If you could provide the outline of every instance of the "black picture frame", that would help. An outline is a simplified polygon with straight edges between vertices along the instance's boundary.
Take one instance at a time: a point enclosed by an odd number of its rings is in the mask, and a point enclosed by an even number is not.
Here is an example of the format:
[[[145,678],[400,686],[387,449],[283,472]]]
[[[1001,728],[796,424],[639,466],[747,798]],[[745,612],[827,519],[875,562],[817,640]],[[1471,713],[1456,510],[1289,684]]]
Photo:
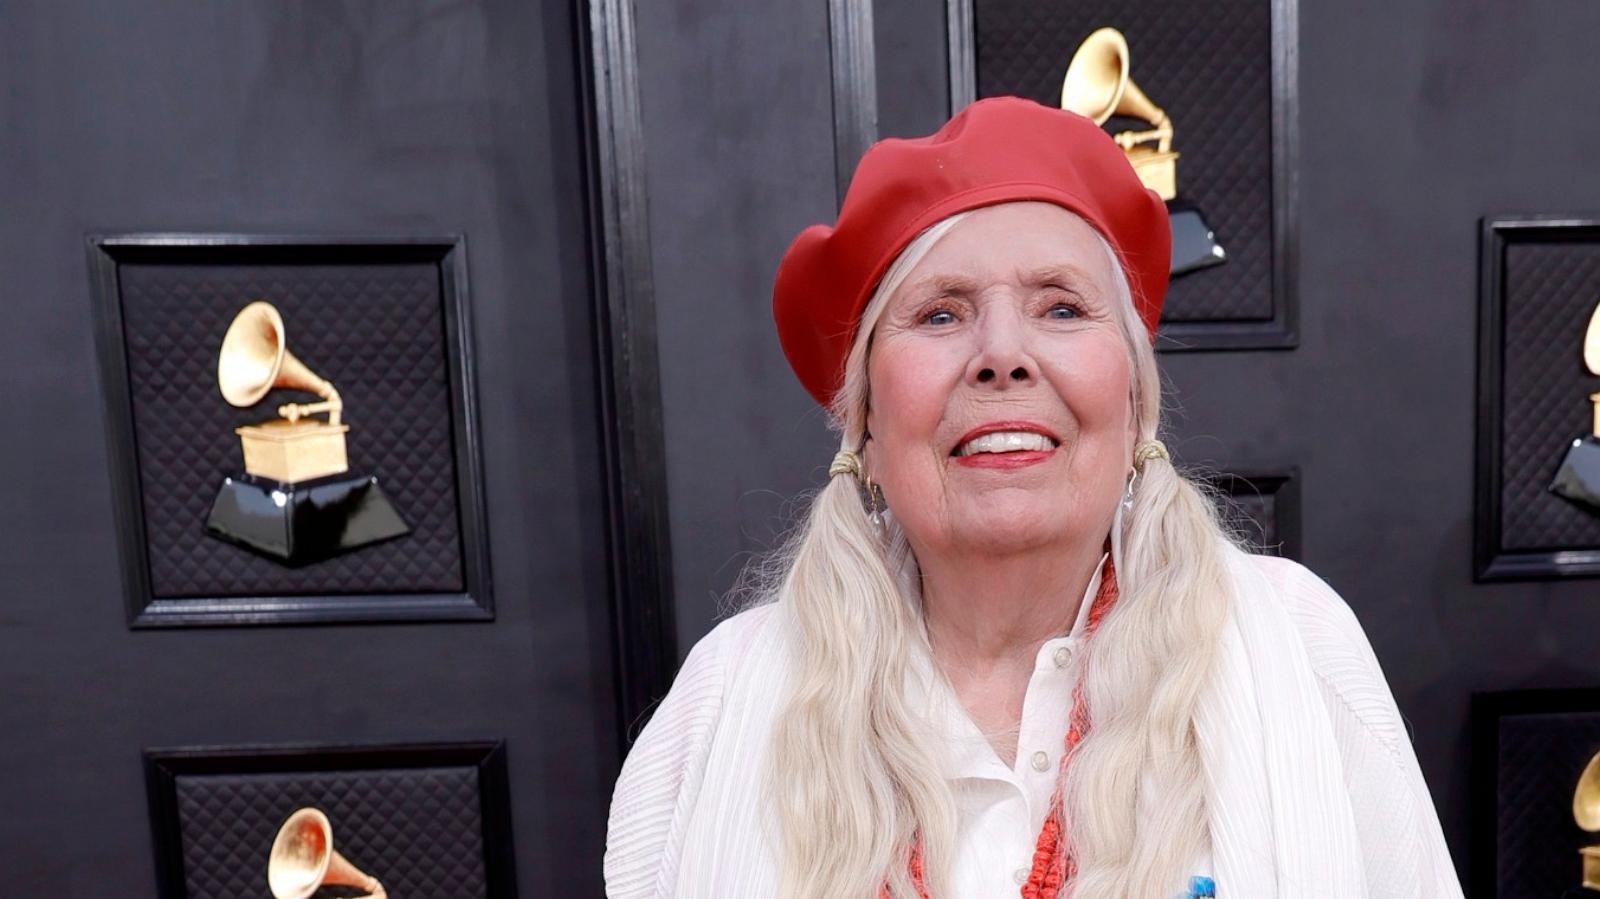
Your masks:
[[[835,176],[837,205],[842,205],[856,166],[864,154],[878,138],[878,110],[877,71],[872,0],[829,0],[830,73],[834,128]]]
[[[517,894],[506,747],[503,740],[438,743],[409,743],[374,745],[294,744],[152,748],[144,751],[143,760],[160,899],[187,899],[188,893],[176,779],[183,776],[280,774],[420,768],[476,767],[484,851],[484,869],[490,899],[515,899]]]
[[[634,12],[632,0],[594,0],[578,4],[583,71],[579,81],[584,97],[588,207],[600,402],[606,410],[603,448],[607,473],[608,539],[615,648],[619,745],[627,748],[672,684],[679,662],[674,600],[666,467],[649,225],[649,203]]]
[[[1273,534],[1277,540],[1255,547],[1266,553],[1298,561],[1303,558],[1301,515],[1301,476],[1297,466],[1270,469],[1245,469],[1227,472],[1208,478],[1209,483],[1225,496],[1238,512],[1245,515],[1264,535]],[[1267,522],[1250,513],[1256,504],[1271,518]]]
[[[345,236],[231,233],[129,233],[89,235],[87,243],[111,466],[114,511],[122,565],[128,625],[133,628],[356,623],[388,621],[492,621],[494,610],[480,452],[465,236]],[[118,272],[123,263],[154,262],[190,264],[240,259],[273,263],[366,261],[424,262],[438,266],[448,372],[463,590],[451,593],[226,596],[167,598],[153,594]]]
[[[1600,576],[1600,547],[1548,547],[1534,550],[1505,548],[1503,528],[1505,378],[1505,328],[1507,279],[1505,261],[1508,248],[1519,243],[1578,240],[1600,244],[1600,216],[1545,215],[1488,216],[1481,220],[1479,246],[1479,327],[1478,332],[1473,575],[1476,582],[1528,580]],[[1552,496],[1551,502],[1565,502]]]
[[[1299,191],[1298,51],[1299,47],[1298,0],[1263,0],[1271,5],[1271,92],[1272,268],[1271,287],[1273,315],[1268,319],[1250,320],[1215,319],[1161,322],[1156,349],[1162,352],[1295,349],[1298,345]],[[977,99],[977,60],[974,7],[978,0],[947,0],[949,87],[952,114]]]
[[[1467,887],[1473,899],[1496,899],[1500,894],[1499,870],[1501,850],[1498,831],[1502,776],[1501,727],[1508,719],[1520,716],[1600,715],[1600,688],[1559,688],[1555,689],[1526,689],[1472,693],[1469,712],[1471,748],[1468,801],[1472,824],[1468,837]],[[1580,896],[1578,858],[1573,853],[1569,896]],[[1570,771],[1571,784],[1576,785],[1581,767]],[[1592,841],[1600,844],[1600,834]]]

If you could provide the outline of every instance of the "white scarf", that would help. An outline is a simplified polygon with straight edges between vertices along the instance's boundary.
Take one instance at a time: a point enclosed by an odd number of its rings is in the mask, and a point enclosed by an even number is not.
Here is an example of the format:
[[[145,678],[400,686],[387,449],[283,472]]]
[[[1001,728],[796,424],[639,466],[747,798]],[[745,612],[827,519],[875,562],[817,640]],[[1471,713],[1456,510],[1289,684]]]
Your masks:
[[[1350,899],[1367,895],[1360,844],[1331,724],[1301,637],[1264,576],[1245,561],[1244,554],[1230,545],[1225,551],[1235,591],[1231,615],[1225,627],[1213,676],[1197,707],[1195,725],[1208,785],[1210,824],[1219,893],[1240,897],[1340,896]]]
[[[1268,581],[1249,564],[1244,553],[1223,540],[1225,560],[1234,595],[1210,684],[1201,694],[1194,723],[1205,773],[1214,874],[1219,899],[1292,899],[1313,895],[1360,899],[1368,895],[1359,840],[1334,734],[1308,657],[1299,634]],[[1121,572],[1121,506],[1111,531],[1113,562]]]

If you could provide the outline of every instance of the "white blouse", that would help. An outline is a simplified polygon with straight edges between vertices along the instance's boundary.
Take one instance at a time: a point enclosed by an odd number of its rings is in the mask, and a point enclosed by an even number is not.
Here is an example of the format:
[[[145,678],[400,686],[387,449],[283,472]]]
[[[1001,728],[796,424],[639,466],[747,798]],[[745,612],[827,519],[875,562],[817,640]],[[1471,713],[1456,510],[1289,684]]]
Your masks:
[[[631,750],[614,791],[604,868],[610,899],[765,896],[776,892],[776,868],[770,818],[760,801],[773,723],[783,700],[790,665],[783,608],[770,605],[747,610],[721,623],[692,649],[667,696]],[[1242,556],[1267,577],[1300,635],[1322,691],[1356,822],[1369,897],[1458,899],[1461,894],[1431,801],[1397,710],[1363,633],[1350,610],[1320,579],[1295,562],[1264,556]],[[1017,896],[1047,810],[1067,726],[1088,608],[1101,580],[1098,571],[1088,587],[1072,632],[1042,645],[1025,696],[1015,763],[1004,765],[943,679],[933,676],[932,660],[920,652],[911,694],[942,744],[960,819],[951,880],[960,899]],[[1191,874],[1212,874],[1209,852],[1192,864]],[[1234,899],[1226,883],[1217,883],[1218,899]],[[1183,895],[1184,884],[1173,884],[1173,896]]]

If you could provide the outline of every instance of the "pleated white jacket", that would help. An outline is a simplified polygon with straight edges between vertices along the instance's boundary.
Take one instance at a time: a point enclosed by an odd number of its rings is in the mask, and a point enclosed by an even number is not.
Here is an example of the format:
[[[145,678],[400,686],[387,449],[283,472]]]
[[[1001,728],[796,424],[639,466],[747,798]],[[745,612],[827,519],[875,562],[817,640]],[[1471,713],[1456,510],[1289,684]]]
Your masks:
[[[1207,772],[1212,852],[1194,861],[1191,873],[1215,876],[1219,899],[1297,899],[1308,895],[1392,899],[1461,899],[1460,888],[1406,730],[1366,637],[1348,607],[1322,580],[1295,562],[1227,549],[1236,600],[1215,682],[1203,700],[1196,722]],[[781,707],[790,665],[784,608],[764,605],[723,621],[693,648],[669,692],[629,754],[613,795],[605,860],[607,895],[613,899],[716,899],[772,896],[776,888],[771,822],[761,800],[773,722]],[[947,745],[947,770],[961,815],[952,873],[959,899],[1014,898],[1047,808],[1071,703],[1086,610],[1099,582],[1096,574],[1071,634],[1043,645],[1026,694],[1015,765],[1003,764],[924,657],[913,690]]]

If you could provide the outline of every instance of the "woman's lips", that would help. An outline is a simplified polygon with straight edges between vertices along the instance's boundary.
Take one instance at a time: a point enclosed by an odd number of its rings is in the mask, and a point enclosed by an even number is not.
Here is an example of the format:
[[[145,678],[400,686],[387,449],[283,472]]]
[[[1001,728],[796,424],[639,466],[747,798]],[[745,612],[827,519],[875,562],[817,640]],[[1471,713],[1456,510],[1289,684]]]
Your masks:
[[[1050,458],[1059,447],[1060,439],[1047,428],[1037,422],[1012,420],[991,422],[973,429],[963,436],[952,451],[952,457],[965,467],[992,470],[1010,470],[1038,464]]]
[[[1005,470],[1021,468],[1044,462],[1056,453],[1055,449],[1041,451],[1033,450],[998,453],[978,453],[970,455],[953,457],[955,462],[965,467],[995,470]]]

